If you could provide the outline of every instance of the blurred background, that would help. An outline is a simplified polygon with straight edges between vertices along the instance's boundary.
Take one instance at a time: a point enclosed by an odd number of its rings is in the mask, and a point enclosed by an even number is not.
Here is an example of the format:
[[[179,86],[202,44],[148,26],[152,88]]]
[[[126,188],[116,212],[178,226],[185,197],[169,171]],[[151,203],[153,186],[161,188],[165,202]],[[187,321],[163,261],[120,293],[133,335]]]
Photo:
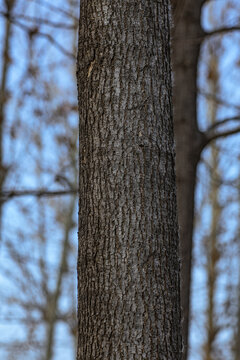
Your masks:
[[[77,223],[78,125],[76,73],[77,34],[79,11],[79,0],[0,0],[0,324],[0,359],[58,360],[75,358],[76,338],[76,294]],[[209,34],[202,43],[198,63],[197,117],[200,130],[218,130],[215,137],[202,153],[198,164],[195,211],[191,299],[191,317],[189,335],[189,360],[240,360],[240,145],[240,0],[211,0],[205,2],[201,15],[202,28]]]

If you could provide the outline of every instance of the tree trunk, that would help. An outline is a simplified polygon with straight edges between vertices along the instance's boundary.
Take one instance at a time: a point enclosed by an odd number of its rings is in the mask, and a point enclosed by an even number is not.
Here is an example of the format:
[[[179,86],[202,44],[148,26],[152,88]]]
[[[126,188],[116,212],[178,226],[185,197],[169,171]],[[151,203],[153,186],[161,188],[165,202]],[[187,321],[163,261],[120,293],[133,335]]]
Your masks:
[[[215,342],[219,329],[216,320],[215,298],[216,294],[216,286],[218,278],[218,263],[220,259],[221,252],[219,250],[219,227],[222,209],[219,200],[219,194],[221,179],[219,169],[220,150],[218,144],[212,144],[211,151],[210,165],[211,169],[209,197],[211,210],[211,218],[210,233],[206,243],[207,263],[208,288],[207,301],[208,302],[207,309],[207,324],[206,322],[207,334],[206,341],[203,348],[204,360],[212,360],[215,358],[214,353]],[[220,50],[221,42],[213,44],[208,66],[208,84],[209,92],[217,96],[219,92],[219,52],[216,50]],[[209,99],[208,104],[208,117],[210,124],[210,126],[216,123],[216,120],[218,107],[215,101]]]
[[[174,121],[176,145],[176,166],[177,188],[178,211],[180,230],[181,281],[181,300],[183,323],[184,360],[187,360],[188,344],[189,313],[190,303],[192,245],[194,210],[194,197],[197,166],[203,145],[203,140],[202,135],[198,128],[197,119],[197,74],[199,54],[203,33],[200,22],[201,18],[201,6],[203,1],[199,0],[188,0],[182,1],[172,0],[175,24],[173,40],[173,59],[174,81],[173,103],[174,105]]]
[[[171,85],[169,0],[149,1],[81,0],[78,61],[78,79],[80,122],[80,191],[79,224],[78,289],[78,328],[79,332],[77,360],[104,359],[147,359],[176,360],[181,359],[181,329],[179,287],[178,231],[176,211]]]
[[[76,196],[72,197],[68,211],[66,215],[66,221],[64,225],[64,237],[62,250],[61,255],[61,259],[56,279],[56,283],[54,291],[50,294],[50,298],[47,307],[47,323],[46,342],[45,349],[44,360],[52,360],[54,353],[54,339],[56,330],[57,322],[57,315],[59,311],[59,301],[61,296],[62,288],[64,277],[67,271],[67,262],[69,253],[70,241],[70,233],[72,229],[73,225],[73,216],[76,200]]]

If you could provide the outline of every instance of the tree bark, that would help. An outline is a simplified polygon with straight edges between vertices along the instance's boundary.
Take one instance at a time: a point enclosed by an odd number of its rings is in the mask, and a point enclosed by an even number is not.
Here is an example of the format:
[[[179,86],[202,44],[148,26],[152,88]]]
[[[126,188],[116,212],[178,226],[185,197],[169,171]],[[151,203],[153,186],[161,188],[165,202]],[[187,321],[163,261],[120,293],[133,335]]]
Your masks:
[[[197,166],[204,143],[203,134],[199,131],[197,121],[197,76],[198,64],[201,42],[203,39],[203,31],[201,27],[201,12],[202,0],[172,0],[174,19],[175,23],[173,41],[173,59],[174,81],[173,93],[175,137],[176,141],[176,160],[177,194],[178,212],[180,231],[181,282],[181,300],[183,323],[183,328],[184,360],[187,360],[189,318],[191,279],[192,247],[194,208],[194,197]]]
[[[178,236],[176,209],[171,84],[169,0],[150,1],[82,0],[80,12],[79,46],[77,66],[80,120],[80,178],[78,284],[78,360],[103,359],[146,359],[177,360],[182,358],[179,277]]]

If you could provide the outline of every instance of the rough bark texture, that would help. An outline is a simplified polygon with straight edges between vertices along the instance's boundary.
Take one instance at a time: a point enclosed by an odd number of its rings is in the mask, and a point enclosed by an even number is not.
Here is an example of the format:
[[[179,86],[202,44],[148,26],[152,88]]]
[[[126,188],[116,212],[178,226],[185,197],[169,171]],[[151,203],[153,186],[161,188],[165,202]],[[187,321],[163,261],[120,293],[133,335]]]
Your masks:
[[[102,359],[147,359],[176,360],[181,359],[181,336],[179,283],[178,231],[176,213],[173,128],[172,123],[169,5],[168,0],[153,1],[139,0],[91,0],[81,0],[78,62],[78,78],[80,121],[80,188],[78,282],[78,328],[79,332],[77,360]]]
[[[202,0],[172,0],[175,26],[174,28],[173,47],[174,93],[173,91],[174,117],[174,121],[176,145],[176,165],[177,187],[178,213],[180,232],[181,279],[181,300],[183,323],[184,359],[187,359],[189,318],[191,279],[192,240],[193,232],[194,206],[194,196],[197,166],[203,146],[203,134],[199,131],[197,121],[197,76],[198,62],[201,43],[203,39],[203,31],[200,25]]]

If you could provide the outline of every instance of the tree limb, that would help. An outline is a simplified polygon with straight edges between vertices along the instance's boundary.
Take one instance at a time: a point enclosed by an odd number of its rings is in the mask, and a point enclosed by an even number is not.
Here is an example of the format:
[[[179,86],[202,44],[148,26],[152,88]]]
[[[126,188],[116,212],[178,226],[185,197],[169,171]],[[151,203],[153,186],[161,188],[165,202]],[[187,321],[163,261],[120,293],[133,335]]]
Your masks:
[[[46,189],[37,189],[35,190],[5,190],[0,192],[0,200],[1,200],[5,201],[15,197],[31,196],[40,197],[51,197],[56,196],[69,195],[78,193],[78,189],[58,190],[50,191]]]
[[[205,38],[208,37],[218,35],[222,35],[236,31],[240,31],[240,26],[238,25],[239,26],[223,27],[210,31],[206,31],[204,32],[205,36]]]
[[[217,132],[210,135],[211,134],[204,134],[206,135],[205,140],[205,146],[207,145],[214,140],[219,139],[217,138],[225,137],[239,133],[240,133],[240,127],[236,127],[235,129],[226,130],[221,132]]]
[[[206,130],[206,133],[208,133],[213,130],[217,128],[217,127],[232,121],[240,121],[240,115],[238,116],[236,116],[227,118],[217,121]]]
[[[44,24],[55,28],[59,28],[68,30],[72,30],[75,28],[74,25],[68,24],[66,24],[62,22],[55,22],[51,21],[48,19],[46,19],[34,16],[30,16],[23,14],[18,14],[14,13],[16,14],[11,14],[10,19],[13,22],[19,19],[21,19],[28,22],[35,22],[37,21],[40,25]],[[5,11],[0,11],[0,15],[1,15],[4,17],[9,19],[9,13]]]
[[[15,18],[11,16],[7,13],[0,12],[0,15],[4,15],[12,24],[19,27],[23,30],[27,32],[29,35],[33,35],[38,36],[45,38],[53,45],[65,55],[73,60],[75,60],[75,56],[64,48],[63,46],[56,41],[52,35],[39,31],[39,29],[35,28],[34,29],[30,27],[27,26],[19,21]]]

